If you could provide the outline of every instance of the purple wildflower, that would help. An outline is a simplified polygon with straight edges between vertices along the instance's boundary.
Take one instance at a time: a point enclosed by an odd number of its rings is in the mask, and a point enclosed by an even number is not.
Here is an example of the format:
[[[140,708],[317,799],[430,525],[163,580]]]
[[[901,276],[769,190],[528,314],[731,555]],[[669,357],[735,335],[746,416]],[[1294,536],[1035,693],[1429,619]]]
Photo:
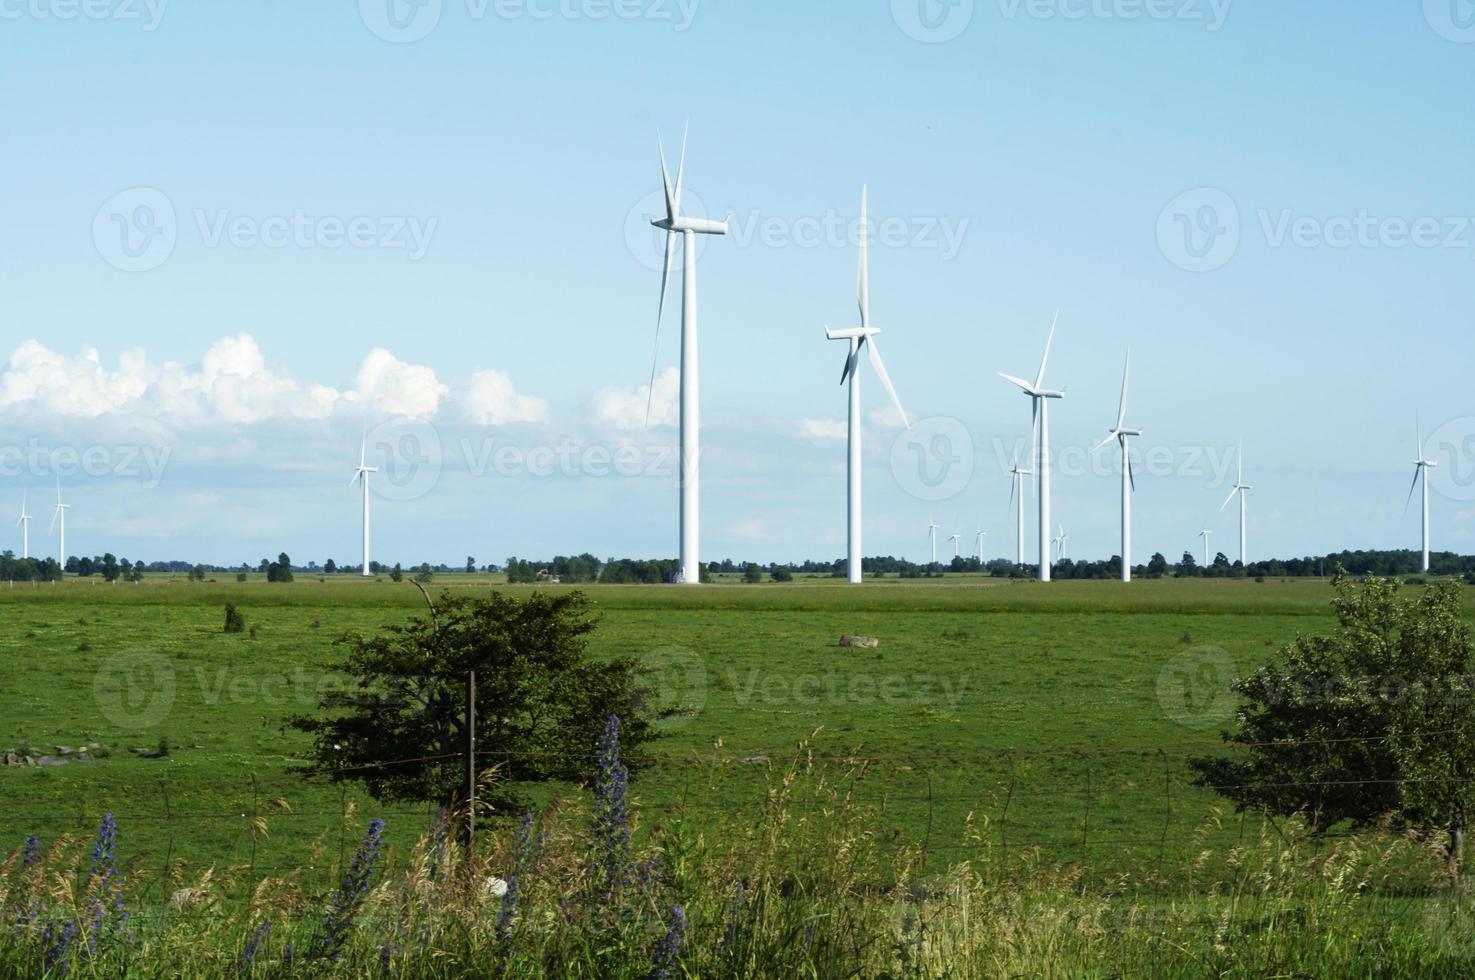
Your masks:
[[[28,869],[41,860],[41,849],[39,839],[36,835],[31,835],[26,838],[22,851],[22,869]]]
[[[54,923],[48,923],[42,934],[43,962],[45,971],[49,974],[54,971],[57,976],[65,976],[75,952],[74,944],[78,931],[76,922],[68,917],[59,927]]]
[[[666,934],[657,946],[648,980],[671,980],[682,975],[680,960],[680,954],[685,939],[686,917],[682,908],[678,906],[672,909]]]
[[[507,941],[516,917],[520,893],[520,877],[531,869],[537,858],[541,840],[534,832],[534,820],[532,810],[524,811],[515,839],[512,872],[508,877],[506,890],[502,896],[496,927],[496,933],[500,941]]]
[[[628,771],[621,761],[619,751],[619,718],[611,713],[599,745],[598,764],[595,783],[594,825],[595,867],[598,887],[608,896],[621,889],[629,877],[632,853],[628,803]]]
[[[115,816],[110,812],[103,816],[92,852],[88,880],[88,912],[91,928],[87,939],[89,951],[94,949],[97,939],[107,931],[110,923],[120,932],[125,928],[129,917],[123,902],[123,892],[116,861],[117,827]]]
[[[376,863],[379,859],[384,822],[376,819],[370,823],[364,840],[356,851],[331,900],[321,925],[321,930],[309,953],[310,958],[317,959],[325,958],[337,962],[365,901]]]
[[[273,926],[272,921],[268,919],[263,921],[251,935],[238,958],[236,966],[236,974],[240,976],[248,976],[254,968],[255,959],[261,948],[270,936]]]

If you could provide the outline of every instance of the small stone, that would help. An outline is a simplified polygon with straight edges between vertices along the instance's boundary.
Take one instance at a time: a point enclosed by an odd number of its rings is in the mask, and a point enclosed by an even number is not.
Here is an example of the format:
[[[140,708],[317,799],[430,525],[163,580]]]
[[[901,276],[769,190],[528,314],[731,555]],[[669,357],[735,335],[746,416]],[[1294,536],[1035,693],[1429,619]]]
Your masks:
[[[769,756],[749,756],[742,759],[742,764],[757,765],[769,764],[770,760]]]
[[[879,639],[873,637],[859,636],[847,636],[840,637],[839,646],[843,648],[856,648],[869,649],[879,647]]]

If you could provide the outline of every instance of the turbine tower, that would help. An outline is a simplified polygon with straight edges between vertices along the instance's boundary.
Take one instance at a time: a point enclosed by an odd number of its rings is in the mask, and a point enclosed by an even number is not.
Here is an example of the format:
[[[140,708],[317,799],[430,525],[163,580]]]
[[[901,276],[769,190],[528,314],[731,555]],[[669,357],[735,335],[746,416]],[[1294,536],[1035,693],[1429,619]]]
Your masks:
[[[848,384],[847,507],[847,576],[851,585],[862,582],[862,446],[859,371],[860,353],[864,349],[875,372],[908,429],[910,424],[883,363],[874,339],[881,331],[870,326],[869,300],[867,190],[863,187],[861,209],[859,248],[858,298],[860,326],[854,329],[833,331],[826,327],[827,339],[848,341],[849,349],[840,384]]]
[[[960,549],[961,533],[955,533],[949,536],[949,540],[953,543],[954,551],[954,558],[960,557]]]
[[[1238,453],[1238,475],[1236,485],[1220,509],[1221,514],[1237,494],[1239,496],[1240,512],[1239,528],[1240,548],[1240,564],[1247,568],[1246,534],[1247,514],[1246,495],[1253,487],[1244,484],[1243,465],[1243,447],[1241,442]]]
[[[678,234],[683,242],[683,297],[680,354],[680,474],[679,478],[680,582],[696,586],[700,580],[699,547],[699,387],[697,327],[696,235],[726,235],[729,222],[687,217],[681,213],[686,141],[684,136],[676,183],[673,191],[667,169],[664,148],[658,134],[658,144],[666,206],[666,216],[652,221],[652,225],[667,232],[656,331],[656,357],[658,361],[660,330],[670,273]],[[653,395],[656,364],[653,360],[646,421],[648,426]]]
[[[930,543],[931,557],[932,564],[937,564],[937,531],[940,526],[935,523],[935,519],[929,518],[928,530]]]
[[[981,567],[985,562],[984,552],[985,539],[988,532],[981,529],[976,532],[976,540],[978,548],[978,557]]]
[[[1204,567],[1207,568],[1211,566],[1210,549],[1210,538],[1214,532],[1206,528],[1197,535],[1204,539]]]
[[[65,515],[70,506],[63,503],[62,498],[59,477],[56,484],[57,492],[57,503],[55,507],[52,524],[52,529],[59,530],[58,552],[59,552],[58,562],[61,570],[60,574],[64,576],[66,561],[65,534]]]
[[[1033,383],[1001,372],[1000,377],[1019,387],[1032,401],[1032,431],[1034,440],[1039,490],[1039,580],[1049,583],[1051,574],[1049,552],[1051,541],[1049,533],[1050,513],[1049,431],[1048,416],[1048,404],[1051,399],[1063,399],[1064,392],[1044,388],[1044,379],[1053,338],[1059,315],[1058,311],[1051,329],[1038,375]]]
[[[1129,443],[1131,438],[1141,435],[1141,430],[1127,428],[1125,424],[1130,368],[1130,352],[1129,348],[1124,371],[1118,417],[1108,436],[1092,450],[1094,454],[1114,439],[1119,442],[1122,452],[1121,525],[1121,555],[1122,559],[1121,580],[1130,583],[1132,566],[1131,557],[1132,529],[1131,496],[1135,489],[1135,481],[1131,464]]]
[[[1420,424],[1416,419],[1416,456],[1414,480],[1405,507],[1405,514],[1416,490],[1422,480],[1422,572],[1427,574],[1431,569],[1429,472],[1431,468],[1437,467],[1438,463],[1425,457],[1426,447],[1422,437]]]
[[[27,503],[27,495],[23,493],[22,505],[17,525],[22,529],[23,535],[23,540],[22,559],[29,559],[29,527],[32,517],[28,514]]]
[[[366,466],[366,435],[361,443],[360,460],[349,483],[350,487],[355,482],[360,482],[362,491],[362,541],[363,561],[361,573],[363,577],[372,577],[370,566],[370,486],[369,475],[378,472],[377,468]]]
[[[1024,563],[1024,519],[1023,502],[1024,488],[1023,477],[1032,475],[1033,471],[1029,469],[1022,469],[1018,466],[1017,453],[1010,471],[1012,477],[1010,506],[1013,510],[1016,496],[1018,501],[1017,516],[1016,565],[1022,567]]]

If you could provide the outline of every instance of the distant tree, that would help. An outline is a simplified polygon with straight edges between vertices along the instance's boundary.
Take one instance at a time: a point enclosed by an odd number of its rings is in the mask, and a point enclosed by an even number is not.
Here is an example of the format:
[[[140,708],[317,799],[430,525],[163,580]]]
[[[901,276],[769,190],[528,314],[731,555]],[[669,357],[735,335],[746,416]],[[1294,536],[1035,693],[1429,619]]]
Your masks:
[[[225,615],[223,633],[241,633],[245,631],[245,619],[234,604],[227,604],[225,608]]]
[[[189,571],[189,580],[195,582],[203,582],[206,577],[206,568],[201,564],[197,564]]]
[[[416,571],[415,577],[415,581],[422,583],[428,583],[432,581],[433,577],[433,573],[428,563],[422,563]]]
[[[239,583],[244,583],[248,581],[248,573],[244,572],[238,572],[236,575],[236,581]]]
[[[285,553],[281,553],[276,562],[269,564],[267,570],[267,581],[274,583],[289,583],[293,581],[293,573],[290,557]]]
[[[477,569],[475,557],[468,556],[466,560],[465,568],[466,574],[474,574]]]
[[[1148,562],[1147,569],[1147,574],[1149,578],[1161,578],[1168,574],[1169,568],[1167,560],[1161,553],[1155,553]]]
[[[581,781],[591,776],[598,740],[611,713],[620,717],[622,757],[633,772],[650,762],[641,748],[655,736],[649,693],[642,685],[636,660],[588,656],[587,638],[594,629],[587,598],[578,592],[557,596],[535,593],[524,600],[496,591],[486,598],[441,594],[433,617],[385,627],[373,636],[349,635],[340,640],[347,654],[329,668],[356,680],[348,687],[323,697],[320,715],[294,718],[290,725],[314,737],[308,770],[327,771],[334,782],[361,781],[375,800],[454,803],[464,790],[465,684],[469,671],[477,672],[477,735],[488,751],[484,766],[499,765],[498,777],[488,791],[495,805],[513,805],[521,787],[551,780]]]
[[[1199,575],[1201,571],[1198,566],[1196,560],[1191,552],[1185,551],[1177,569],[1177,574],[1182,577],[1195,577]]]
[[[1327,636],[1301,636],[1283,650],[1279,659],[1232,686],[1247,701],[1238,714],[1238,728],[1224,738],[1239,749],[1232,758],[1212,757],[1191,760],[1199,782],[1233,801],[1240,810],[1257,809],[1276,814],[1303,813],[1319,831],[1343,822],[1366,827],[1390,816],[1400,825],[1426,833],[1444,832],[1451,873],[1459,873],[1475,789],[1475,653],[1469,624],[1463,619],[1461,589],[1452,583],[1437,584],[1405,600],[1396,582],[1376,577],[1357,582],[1340,573],[1333,581],[1339,630]]]
[[[333,559],[330,558],[324,563],[323,570],[325,574],[336,574],[338,571],[338,567]]]
[[[393,582],[398,583],[402,582],[404,578],[403,570],[400,563],[396,563],[390,571],[390,577]]]
[[[507,559],[506,568],[507,580],[509,584],[529,584],[536,583],[538,579],[537,570],[532,563],[520,560],[514,556]]]
[[[789,567],[785,565],[775,564],[770,567],[770,575],[774,582],[793,582],[793,574]]]
[[[110,553],[105,553],[100,560],[100,571],[105,581],[110,582],[114,582],[119,578],[120,572],[120,567],[116,557]]]
[[[763,570],[760,564],[751,562],[746,564],[743,574],[745,583],[762,583],[764,576]]]
[[[268,559],[264,558],[260,561],[257,571],[264,574],[269,574],[272,563]]]

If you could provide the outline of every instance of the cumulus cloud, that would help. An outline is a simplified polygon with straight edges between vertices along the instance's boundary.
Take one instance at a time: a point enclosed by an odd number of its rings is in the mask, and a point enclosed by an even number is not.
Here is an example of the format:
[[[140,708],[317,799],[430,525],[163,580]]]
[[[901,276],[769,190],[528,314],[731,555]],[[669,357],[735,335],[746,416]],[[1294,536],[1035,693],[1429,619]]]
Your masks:
[[[894,405],[888,405],[882,408],[875,409],[867,413],[867,419],[873,427],[884,429],[904,429],[906,426],[902,416],[896,409]]]
[[[0,413],[25,413],[62,418],[126,417],[181,428],[329,419],[337,413],[400,415],[430,420],[453,393],[428,366],[404,362],[385,349],[372,349],[360,363],[351,388],[343,390],[324,384],[304,382],[270,365],[254,338],[244,333],[216,340],[197,364],[151,363],[141,349],[124,352],[113,369],[106,366],[95,348],[85,347],[76,356],[56,352],[32,339],[20,344],[0,368]],[[486,369],[474,374],[459,398],[470,420],[483,424],[544,420],[549,413],[546,401],[517,393],[508,374]]]
[[[464,413],[468,420],[480,425],[500,425],[518,423],[544,422],[548,419],[548,403],[542,399],[517,393],[511,377],[503,371],[490,369],[476,372],[471,376],[461,400]]]
[[[846,422],[841,420],[804,418],[800,422],[800,434],[803,438],[815,441],[830,441],[846,439],[848,434]]]
[[[604,428],[625,431],[639,430],[645,427],[648,398],[650,403],[650,425],[676,425],[679,419],[678,406],[680,376],[677,369],[671,366],[655,377],[653,398],[651,384],[635,387],[619,386],[600,389],[593,397],[591,413],[594,423]]]

